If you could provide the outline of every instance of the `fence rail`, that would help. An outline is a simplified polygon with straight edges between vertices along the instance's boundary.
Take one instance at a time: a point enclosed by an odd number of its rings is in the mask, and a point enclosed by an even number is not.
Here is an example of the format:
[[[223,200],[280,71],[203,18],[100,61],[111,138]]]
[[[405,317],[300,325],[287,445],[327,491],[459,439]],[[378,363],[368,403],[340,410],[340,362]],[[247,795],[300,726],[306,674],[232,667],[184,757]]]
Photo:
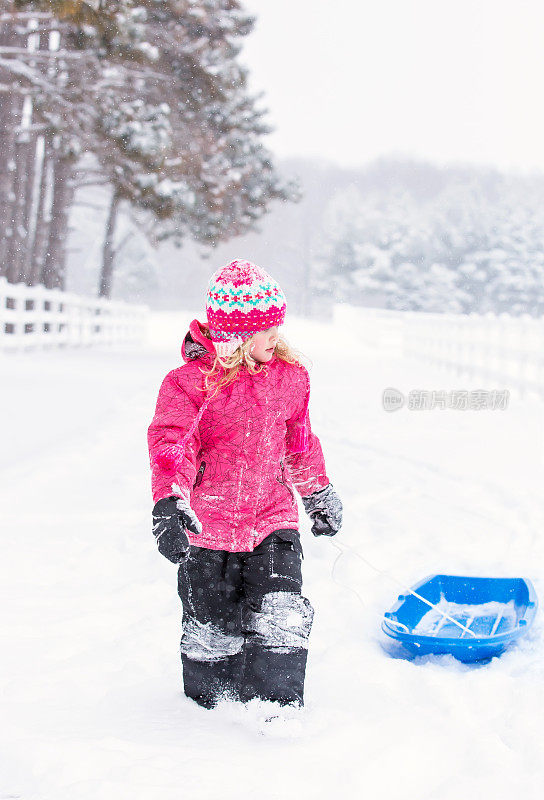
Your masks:
[[[107,299],[87,297],[52,289],[48,289],[40,285],[30,287],[22,283],[9,283],[6,278],[0,276],[0,350],[4,351],[51,347],[126,344],[138,344],[145,338],[148,313],[146,305],[133,305]]]
[[[456,375],[494,383],[489,388],[507,388],[523,398],[532,394],[544,400],[544,320],[527,316],[513,317],[507,314],[463,315],[416,312],[389,311],[341,305],[335,307],[335,318],[345,324],[359,340],[386,356],[418,359]]]

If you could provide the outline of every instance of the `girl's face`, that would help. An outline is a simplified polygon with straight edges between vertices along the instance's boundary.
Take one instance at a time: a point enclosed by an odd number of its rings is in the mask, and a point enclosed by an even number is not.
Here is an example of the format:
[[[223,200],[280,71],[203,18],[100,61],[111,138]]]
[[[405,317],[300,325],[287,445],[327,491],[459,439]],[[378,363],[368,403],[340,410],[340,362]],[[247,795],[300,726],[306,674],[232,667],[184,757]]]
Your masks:
[[[279,327],[275,326],[264,331],[254,334],[249,345],[249,353],[253,359],[261,363],[270,361],[274,353],[275,347],[279,338]]]

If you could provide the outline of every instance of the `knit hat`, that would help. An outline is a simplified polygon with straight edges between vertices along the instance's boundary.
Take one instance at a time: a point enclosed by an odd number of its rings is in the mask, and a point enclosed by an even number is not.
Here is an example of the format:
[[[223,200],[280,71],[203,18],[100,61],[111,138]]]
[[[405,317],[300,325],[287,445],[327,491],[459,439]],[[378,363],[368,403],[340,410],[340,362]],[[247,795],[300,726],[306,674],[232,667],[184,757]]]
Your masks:
[[[210,335],[217,354],[221,357],[226,357],[233,353],[239,345],[256,333],[283,324],[286,312],[286,301],[281,287],[266,271],[247,261],[237,259],[217,270],[210,279],[207,290],[206,309]]]

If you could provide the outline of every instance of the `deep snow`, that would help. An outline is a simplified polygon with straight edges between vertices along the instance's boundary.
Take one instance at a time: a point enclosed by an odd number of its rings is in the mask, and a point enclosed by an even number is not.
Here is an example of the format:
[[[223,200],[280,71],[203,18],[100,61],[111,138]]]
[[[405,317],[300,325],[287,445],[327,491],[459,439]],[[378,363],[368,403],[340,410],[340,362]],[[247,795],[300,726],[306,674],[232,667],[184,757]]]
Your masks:
[[[264,707],[227,704],[209,713],[183,698],[178,650],[181,612],[174,567],[157,553],[151,531],[151,500],[146,435],[162,376],[180,362],[179,347],[191,313],[153,315],[149,344],[138,351],[76,349],[1,356],[4,391],[0,398],[3,555],[0,565],[3,613],[0,796],[30,800],[169,800],[175,798],[328,798],[334,794],[378,800],[470,800],[484,795],[500,800],[515,796],[540,800],[544,789],[544,655],[542,611],[523,643],[485,666],[467,667],[446,656],[410,662],[389,658],[380,647],[380,616],[395,600],[399,586],[348,553],[339,557],[333,540],[313,538],[301,507],[305,588],[316,610],[308,667],[303,720],[281,725],[275,736],[259,734]],[[511,398],[508,410],[470,411],[441,410],[384,412],[381,405],[382,389],[508,388],[473,384],[362,343],[356,327],[289,320],[284,333],[312,359],[312,426],[321,439],[331,480],[345,503],[344,527],[338,536],[374,564],[410,585],[431,572],[530,577],[544,598],[543,404]]]

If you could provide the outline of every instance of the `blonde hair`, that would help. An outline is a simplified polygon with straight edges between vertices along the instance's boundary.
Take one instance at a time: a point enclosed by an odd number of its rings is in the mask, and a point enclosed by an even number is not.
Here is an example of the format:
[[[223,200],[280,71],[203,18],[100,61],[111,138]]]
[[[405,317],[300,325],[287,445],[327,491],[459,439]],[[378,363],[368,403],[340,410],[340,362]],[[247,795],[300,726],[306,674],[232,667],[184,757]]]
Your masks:
[[[204,376],[203,388],[207,394],[212,390],[210,399],[231,383],[238,378],[240,371],[245,367],[250,374],[257,374],[267,369],[267,364],[258,362],[249,354],[253,336],[246,340],[228,357],[220,357],[216,354],[210,369],[203,368],[200,370]],[[274,354],[278,359],[285,362],[303,366],[302,360],[303,354],[290,346],[286,340],[280,337],[277,342]],[[209,327],[207,323],[202,323],[203,334],[210,339]]]

